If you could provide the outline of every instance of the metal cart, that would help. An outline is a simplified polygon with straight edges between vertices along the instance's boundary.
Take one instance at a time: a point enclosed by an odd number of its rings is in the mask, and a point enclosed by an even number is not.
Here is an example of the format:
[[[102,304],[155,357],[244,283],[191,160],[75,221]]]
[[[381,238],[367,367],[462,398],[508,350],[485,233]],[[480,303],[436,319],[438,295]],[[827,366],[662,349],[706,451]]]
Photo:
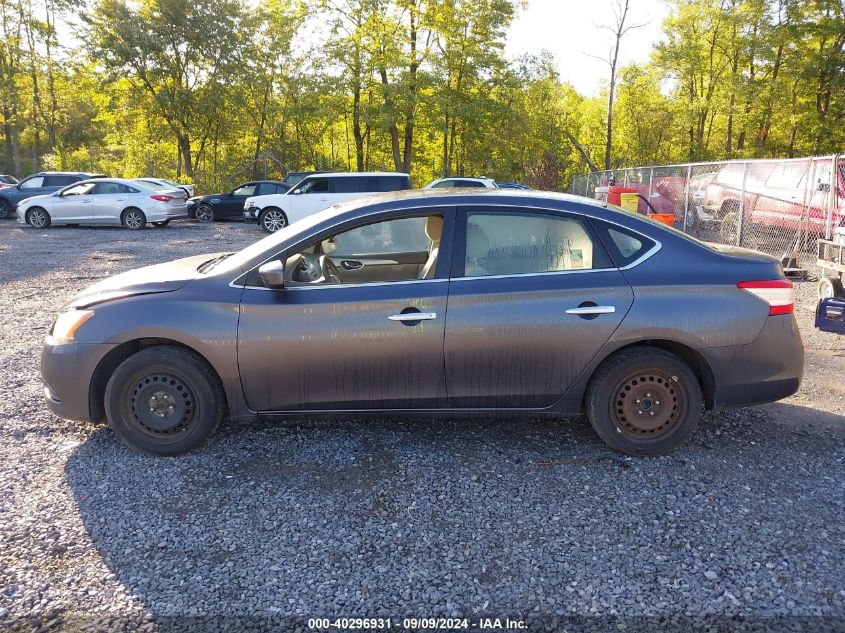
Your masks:
[[[834,240],[818,239],[817,244],[817,264],[821,270],[818,285],[818,299],[826,299],[836,297],[845,297],[845,286],[843,286],[843,274],[845,274],[845,240]]]

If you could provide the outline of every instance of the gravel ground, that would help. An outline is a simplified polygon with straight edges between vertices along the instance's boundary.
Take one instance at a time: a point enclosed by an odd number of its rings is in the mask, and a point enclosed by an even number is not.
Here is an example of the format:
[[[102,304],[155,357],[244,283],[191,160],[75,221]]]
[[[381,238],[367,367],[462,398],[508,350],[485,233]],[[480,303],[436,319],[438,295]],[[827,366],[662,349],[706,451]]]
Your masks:
[[[475,629],[483,617],[520,619],[529,628],[677,630],[708,623],[752,630],[844,630],[845,621],[845,338],[813,330],[814,283],[800,283],[798,315],[807,348],[806,380],[799,394],[778,404],[707,415],[690,445],[672,455],[654,459],[628,459],[605,448],[584,421],[352,421],[227,425],[204,450],[178,459],[155,459],[129,453],[107,428],[56,419],[44,406],[38,370],[40,343],[57,308],[76,291],[112,273],[177,257],[244,246],[263,235],[254,227],[228,223],[205,227],[186,223],[136,234],[120,229],[57,228],[40,232],[0,222],[0,308],[7,317],[0,327],[0,361],[7,385],[0,406],[0,628],[55,630],[83,627],[104,630],[303,628],[313,616],[392,617],[395,626],[408,617],[461,616]]]

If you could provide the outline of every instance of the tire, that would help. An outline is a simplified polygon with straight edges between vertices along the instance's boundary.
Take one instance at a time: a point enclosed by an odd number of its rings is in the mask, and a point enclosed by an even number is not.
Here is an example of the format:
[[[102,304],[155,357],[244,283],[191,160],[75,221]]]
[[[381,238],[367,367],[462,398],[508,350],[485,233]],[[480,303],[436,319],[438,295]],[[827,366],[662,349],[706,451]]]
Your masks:
[[[267,207],[261,211],[258,217],[259,224],[264,231],[269,233],[273,233],[287,226],[288,222],[287,218],[283,211],[275,207]]]
[[[840,278],[838,277],[820,277],[817,288],[818,298],[820,299],[836,297],[845,297],[845,288]]]
[[[146,228],[147,222],[145,214],[140,210],[136,208],[129,208],[124,211],[121,217],[121,223],[127,228],[131,230],[142,230]]]
[[[586,405],[587,416],[598,435],[612,448],[633,456],[654,456],[667,453],[683,445],[697,428],[703,406],[703,394],[698,378],[688,366],[676,356],[660,349],[649,347],[638,347],[613,355],[601,365],[591,380],[587,390]]]
[[[208,205],[204,204],[198,207],[195,213],[195,219],[198,223],[205,224],[211,223],[215,221],[215,217],[213,208]]]
[[[160,228],[167,227],[170,223],[170,219],[162,221],[152,223],[154,227]]]
[[[14,208],[12,204],[8,201],[4,199],[0,199],[0,219],[6,219],[14,215]]]
[[[726,244],[732,245],[736,244],[739,214],[739,203],[736,201],[728,201],[723,204],[721,211],[721,219],[719,227],[719,237],[722,242]]]
[[[40,207],[35,207],[28,210],[25,217],[27,223],[34,228],[45,229],[51,225],[51,219],[49,213],[44,209]]]
[[[226,399],[217,376],[208,364],[194,352],[173,346],[156,346],[139,351],[119,365],[108,382],[104,399],[106,415],[110,426],[123,442],[137,452],[159,456],[173,456],[187,453],[201,446],[216,430],[226,414]]]

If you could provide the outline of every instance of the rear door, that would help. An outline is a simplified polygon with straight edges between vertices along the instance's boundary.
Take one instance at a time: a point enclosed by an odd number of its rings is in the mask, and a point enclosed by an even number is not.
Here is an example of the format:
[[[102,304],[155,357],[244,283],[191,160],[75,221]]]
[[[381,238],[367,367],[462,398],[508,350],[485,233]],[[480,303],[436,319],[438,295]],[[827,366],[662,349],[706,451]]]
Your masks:
[[[125,184],[106,181],[101,181],[96,184],[92,194],[94,220],[99,223],[115,224],[120,222],[120,216],[122,211],[126,206],[129,200],[130,194],[129,188]]]
[[[460,210],[454,251],[445,338],[446,374],[450,408],[546,408],[558,401],[622,321],[633,301],[633,292],[621,272],[615,268],[587,221],[581,216],[552,211],[473,207]]]

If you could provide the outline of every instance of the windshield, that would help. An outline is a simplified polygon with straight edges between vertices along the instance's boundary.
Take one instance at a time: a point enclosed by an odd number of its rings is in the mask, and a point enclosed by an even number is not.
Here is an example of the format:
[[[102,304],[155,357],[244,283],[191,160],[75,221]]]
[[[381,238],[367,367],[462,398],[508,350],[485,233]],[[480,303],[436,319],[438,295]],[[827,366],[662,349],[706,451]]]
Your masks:
[[[312,228],[326,221],[353,206],[354,202],[346,204],[339,204],[314,214],[287,226],[238,252],[229,257],[224,261],[214,266],[215,271],[226,271],[243,269],[244,265],[266,253],[268,257],[275,253],[280,244],[287,241],[294,241],[299,236],[309,233]]]

